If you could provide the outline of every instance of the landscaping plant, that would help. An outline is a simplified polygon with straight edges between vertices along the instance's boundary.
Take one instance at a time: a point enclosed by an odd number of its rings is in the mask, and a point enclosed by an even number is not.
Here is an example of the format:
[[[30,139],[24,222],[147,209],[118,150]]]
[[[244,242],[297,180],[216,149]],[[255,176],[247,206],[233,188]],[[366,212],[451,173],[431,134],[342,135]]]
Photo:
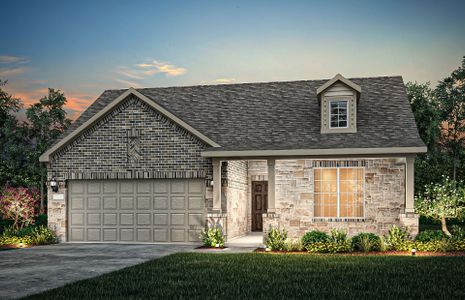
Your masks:
[[[29,189],[22,187],[14,188],[16,187],[5,187],[0,195],[0,212],[3,216],[4,219],[8,219],[13,222],[12,226],[14,230],[18,230],[35,223],[34,222],[38,212],[37,206],[39,198],[36,189]]]
[[[465,211],[465,189],[462,182],[449,179],[447,176],[443,176],[442,183],[433,183],[426,186],[424,194],[415,198],[416,208],[416,212],[424,216],[441,221],[442,230],[444,234],[450,237],[451,235],[447,227],[447,219],[460,219],[464,217]]]
[[[382,244],[381,238],[377,235],[373,233],[361,233],[351,238],[353,239],[352,240],[352,246],[354,250],[359,251],[367,252],[374,251],[381,251],[381,242]]]
[[[310,244],[317,243],[323,243],[329,241],[329,236],[324,232],[316,230],[306,232],[302,238],[302,244],[304,248],[307,248]]]
[[[272,227],[270,224],[269,230],[267,234],[266,240],[266,244],[267,248],[269,248],[274,251],[281,251],[286,250],[286,243],[288,235],[286,230],[285,229],[281,229],[278,227]]]
[[[221,248],[225,247],[224,246],[224,237],[223,232],[221,227],[214,225],[216,226],[212,226],[207,229],[202,231],[200,237],[204,246],[209,247],[215,248],[217,245]]]
[[[345,231],[333,229],[330,236],[323,232],[319,231],[311,231],[306,233],[302,239],[302,243],[304,248],[309,252],[316,253],[332,253],[349,252],[352,250],[351,243],[350,239],[347,239],[347,235]]]
[[[442,231],[440,230],[423,230],[425,231],[421,231],[416,237],[415,240],[421,242],[439,241],[445,238],[446,237]]]

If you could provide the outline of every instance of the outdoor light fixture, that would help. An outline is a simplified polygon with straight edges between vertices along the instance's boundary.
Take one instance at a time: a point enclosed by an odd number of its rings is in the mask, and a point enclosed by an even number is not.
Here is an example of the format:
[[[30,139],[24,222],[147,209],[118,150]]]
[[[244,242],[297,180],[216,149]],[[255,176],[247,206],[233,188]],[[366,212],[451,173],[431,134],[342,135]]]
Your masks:
[[[416,249],[412,249],[411,252],[412,256],[415,256],[416,254]]]
[[[50,184],[50,186],[53,192],[58,192],[58,185],[55,177],[54,175],[51,179]]]
[[[19,243],[19,248],[24,248],[24,243],[22,242]]]

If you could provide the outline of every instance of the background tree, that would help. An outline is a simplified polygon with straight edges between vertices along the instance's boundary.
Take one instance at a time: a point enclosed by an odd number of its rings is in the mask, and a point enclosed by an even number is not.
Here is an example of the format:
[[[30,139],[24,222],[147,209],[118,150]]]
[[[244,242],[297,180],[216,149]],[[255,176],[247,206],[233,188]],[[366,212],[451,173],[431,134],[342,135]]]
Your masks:
[[[457,69],[448,77],[440,81],[434,92],[437,101],[439,114],[443,127],[440,143],[444,150],[448,152],[451,160],[452,168],[452,178],[455,180],[458,174],[461,176],[465,175],[463,168],[459,168],[464,157],[465,151],[465,56],[462,61],[462,65]]]
[[[30,142],[33,146],[28,155],[30,173],[35,174],[40,182],[41,192],[41,209],[43,209],[44,189],[47,170],[45,166],[39,162],[40,155],[44,153],[65,129],[67,129],[71,123],[71,120],[67,118],[67,114],[64,108],[67,101],[63,93],[60,90],[50,89],[48,95],[40,99],[38,103],[31,105],[26,111],[26,115],[29,122],[29,133]]]
[[[444,176],[442,183],[433,183],[427,185],[423,194],[416,197],[415,202],[417,212],[422,215],[441,222],[442,230],[447,236],[451,236],[451,235],[447,227],[447,219],[459,219],[463,218],[465,210],[465,190],[462,182],[457,182],[454,180],[450,180],[448,176]]]

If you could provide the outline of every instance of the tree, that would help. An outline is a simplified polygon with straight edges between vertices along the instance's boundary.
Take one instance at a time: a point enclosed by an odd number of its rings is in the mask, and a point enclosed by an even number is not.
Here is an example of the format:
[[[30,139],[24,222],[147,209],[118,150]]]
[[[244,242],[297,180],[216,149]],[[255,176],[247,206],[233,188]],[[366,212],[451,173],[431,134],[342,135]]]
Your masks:
[[[33,147],[29,154],[29,164],[30,172],[40,177],[41,197],[41,210],[43,210],[43,202],[44,194],[43,189],[47,172],[46,167],[39,163],[39,156],[47,150],[58,136],[71,124],[71,120],[67,118],[67,114],[64,108],[67,100],[63,93],[59,90],[49,88],[48,96],[41,98],[38,103],[32,105],[25,111],[29,122],[30,142]]]
[[[5,219],[13,220],[13,229],[17,231],[31,224],[34,224],[35,218],[37,215],[37,192],[34,188],[30,190],[23,187],[15,188],[6,186],[0,195],[0,212]]]
[[[420,137],[427,146],[428,152],[423,154],[419,154],[415,161],[415,186],[417,191],[423,191],[425,185],[432,182],[440,181],[442,174],[447,171],[447,166],[444,162],[446,159],[438,144],[441,133],[441,123],[439,119],[439,113],[433,91],[430,86],[430,83],[421,84],[416,82],[407,82],[406,87],[407,94],[415,119]]]
[[[458,219],[463,218],[465,211],[465,189],[462,182],[457,182],[444,175],[442,183],[433,183],[426,186],[425,191],[421,197],[421,195],[417,196],[415,200],[417,213],[441,222],[442,226],[442,230],[447,236],[451,236],[446,223],[448,218]]]
[[[437,100],[439,115],[443,125],[443,130],[440,142],[442,146],[450,155],[452,162],[452,177],[455,181],[457,177],[457,172],[463,158],[464,158],[465,148],[465,57],[463,57],[462,64],[459,68],[452,72],[450,76],[440,81],[434,92],[435,96]]]

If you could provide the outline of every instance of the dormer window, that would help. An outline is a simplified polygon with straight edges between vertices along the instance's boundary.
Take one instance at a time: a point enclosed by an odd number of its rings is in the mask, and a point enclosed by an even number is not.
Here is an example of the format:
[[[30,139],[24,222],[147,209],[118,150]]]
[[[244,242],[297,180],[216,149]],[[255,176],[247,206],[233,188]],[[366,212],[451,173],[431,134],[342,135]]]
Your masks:
[[[317,89],[317,95],[321,110],[321,134],[338,133],[353,133],[357,132],[357,119],[356,121],[358,99],[361,92],[361,87],[339,74],[325,83]]]
[[[348,101],[346,100],[331,100],[329,101],[330,111],[330,119],[329,117],[330,124],[330,128],[347,128],[348,126]]]

